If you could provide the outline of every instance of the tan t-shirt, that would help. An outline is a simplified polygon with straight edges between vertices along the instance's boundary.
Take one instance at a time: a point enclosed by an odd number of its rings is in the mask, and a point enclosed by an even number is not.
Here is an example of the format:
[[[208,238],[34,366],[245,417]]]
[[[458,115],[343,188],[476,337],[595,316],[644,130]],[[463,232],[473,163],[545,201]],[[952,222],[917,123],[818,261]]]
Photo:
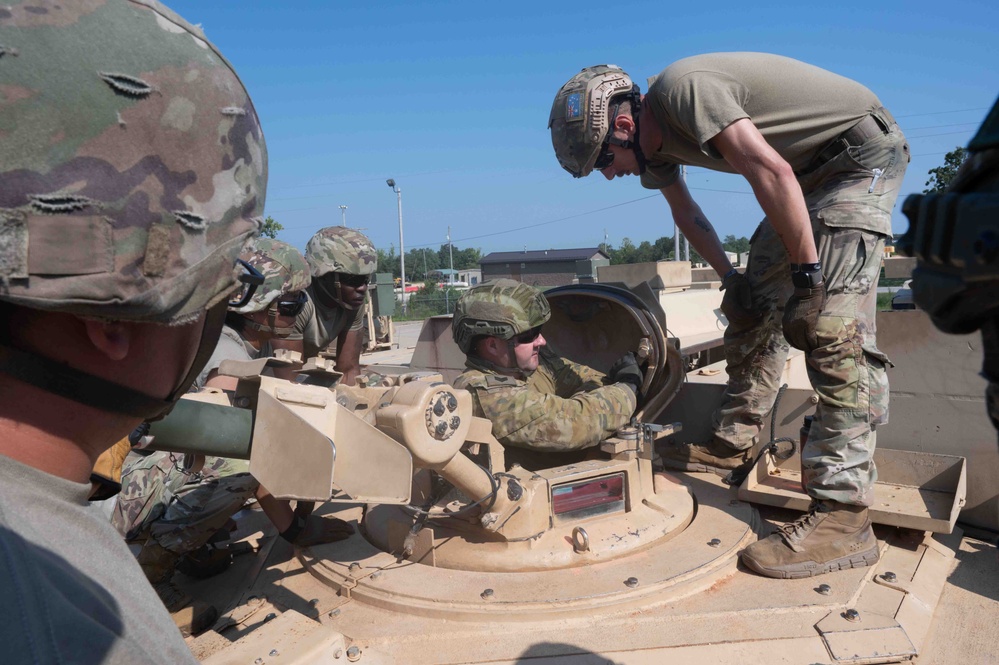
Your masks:
[[[737,119],[749,118],[772,147],[797,171],[806,167],[818,151],[881,105],[877,97],[861,84],[823,69],[786,57],[766,53],[737,52],[700,55],[679,60],[649,80],[645,102],[663,130],[663,148],[648,157],[648,170],[640,177],[644,188],[658,189],[672,184],[678,178],[678,164],[698,166],[730,173],[736,172],[708,142]]]
[[[350,310],[337,306],[328,309],[319,304],[312,285],[307,290],[308,300],[302,310],[296,318],[293,333],[287,339],[294,340],[302,339],[304,359],[316,356],[338,337],[343,330],[360,331],[363,326],[363,318],[360,314],[362,309]]]

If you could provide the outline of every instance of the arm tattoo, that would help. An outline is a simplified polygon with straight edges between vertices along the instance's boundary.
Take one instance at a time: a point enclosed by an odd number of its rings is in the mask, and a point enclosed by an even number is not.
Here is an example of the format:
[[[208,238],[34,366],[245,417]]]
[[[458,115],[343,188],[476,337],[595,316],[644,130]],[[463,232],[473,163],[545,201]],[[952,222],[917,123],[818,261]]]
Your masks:
[[[696,225],[707,234],[712,234],[712,228],[706,219],[695,215],[694,220],[695,225]]]

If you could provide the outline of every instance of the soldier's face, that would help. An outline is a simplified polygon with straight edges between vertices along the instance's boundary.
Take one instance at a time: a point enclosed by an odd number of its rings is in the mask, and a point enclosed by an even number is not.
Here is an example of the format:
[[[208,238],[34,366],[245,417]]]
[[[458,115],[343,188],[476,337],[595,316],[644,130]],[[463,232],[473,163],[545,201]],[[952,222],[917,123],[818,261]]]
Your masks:
[[[539,328],[536,337],[532,340],[526,342],[515,339],[513,350],[514,352],[514,364],[520,369],[526,372],[532,372],[537,369],[539,362],[539,352],[540,348],[546,345],[546,341]],[[526,333],[524,337],[531,337],[530,333]]]
[[[608,146],[608,150],[615,155],[611,164],[601,169],[601,173],[609,180],[626,175],[639,175],[640,172],[637,159],[633,149],[611,144]]]

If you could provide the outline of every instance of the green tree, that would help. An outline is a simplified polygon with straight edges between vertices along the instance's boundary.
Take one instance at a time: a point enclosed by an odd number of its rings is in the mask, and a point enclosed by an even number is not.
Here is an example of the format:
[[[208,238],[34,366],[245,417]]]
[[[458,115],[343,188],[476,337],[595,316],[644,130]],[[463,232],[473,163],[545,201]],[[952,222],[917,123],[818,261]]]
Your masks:
[[[740,254],[749,252],[750,247],[750,243],[748,238],[744,237],[737,238],[733,235],[726,235],[722,244],[724,249],[729,252],[739,253]]]
[[[942,192],[947,188],[956,175],[958,170],[967,158],[968,154],[965,148],[959,146],[945,155],[943,165],[929,170],[930,179],[924,184],[928,187],[922,191],[926,194]]]
[[[275,220],[271,216],[267,216],[262,223],[260,231],[260,235],[267,238],[276,239],[277,233],[283,230],[284,228],[282,224]]]

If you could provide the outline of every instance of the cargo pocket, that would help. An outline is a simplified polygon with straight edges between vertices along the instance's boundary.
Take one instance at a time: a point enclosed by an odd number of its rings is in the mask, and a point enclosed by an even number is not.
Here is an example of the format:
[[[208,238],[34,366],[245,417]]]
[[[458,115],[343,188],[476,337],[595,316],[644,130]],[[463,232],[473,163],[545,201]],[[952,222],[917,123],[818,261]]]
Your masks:
[[[867,383],[869,398],[869,409],[872,426],[888,424],[889,420],[889,384],[886,369],[893,366],[888,356],[871,344],[866,344],[862,346],[865,363],[867,367]]]

